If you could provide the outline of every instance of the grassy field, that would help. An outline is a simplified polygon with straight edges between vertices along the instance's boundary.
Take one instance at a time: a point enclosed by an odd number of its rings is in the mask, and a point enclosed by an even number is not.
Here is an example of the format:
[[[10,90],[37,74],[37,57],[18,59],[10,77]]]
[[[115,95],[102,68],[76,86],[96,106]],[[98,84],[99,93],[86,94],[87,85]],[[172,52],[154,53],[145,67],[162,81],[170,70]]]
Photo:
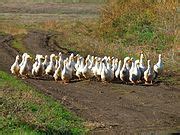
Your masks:
[[[103,3],[107,1],[108,0],[1,0],[1,2],[36,2],[40,3],[53,2],[68,3]]]
[[[83,126],[83,121],[67,110],[61,105],[59,103],[39,92],[30,86],[27,85],[21,81],[17,79],[2,71],[0,71],[0,91],[1,99],[0,104],[1,108],[0,123],[1,123],[0,130],[0,135],[15,134],[13,135],[26,134],[36,135],[43,134],[84,134],[86,130]]]

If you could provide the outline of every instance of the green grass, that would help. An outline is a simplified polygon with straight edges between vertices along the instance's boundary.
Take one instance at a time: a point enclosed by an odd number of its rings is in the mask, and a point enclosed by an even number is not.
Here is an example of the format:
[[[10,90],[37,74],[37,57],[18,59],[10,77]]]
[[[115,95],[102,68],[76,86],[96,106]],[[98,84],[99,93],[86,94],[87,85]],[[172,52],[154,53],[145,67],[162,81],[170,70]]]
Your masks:
[[[0,124],[1,122],[0,129],[0,134],[3,135],[13,134],[17,135],[21,134],[26,135],[30,135],[53,134],[73,134],[77,135],[81,134],[85,134],[87,130],[84,128],[82,120],[67,110],[61,105],[59,103],[37,91],[33,88],[27,85],[23,82],[17,79],[2,71],[0,71],[0,93],[1,97],[0,103],[1,109]]]
[[[21,43],[23,42],[17,39],[15,39],[14,41],[13,39],[12,46],[12,47],[16,49],[21,52],[25,52],[26,50],[25,46]]]

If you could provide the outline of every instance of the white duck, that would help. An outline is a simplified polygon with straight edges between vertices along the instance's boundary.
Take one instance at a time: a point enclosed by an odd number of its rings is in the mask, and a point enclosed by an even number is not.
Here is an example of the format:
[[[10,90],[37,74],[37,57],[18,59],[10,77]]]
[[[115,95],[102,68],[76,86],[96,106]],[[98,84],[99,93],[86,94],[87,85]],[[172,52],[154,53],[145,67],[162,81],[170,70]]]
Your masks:
[[[127,68],[127,66],[126,66],[130,59],[130,57],[126,57],[125,56],[124,61],[121,71],[120,69],[120,79],[125,82],[128,82],[129,80],[129,70]]]
[[[72,73],[68,70],[67,66],[68,62],[67,60],[64,60],[64,66],[61,74],[61,78],[64,83],[69,83],[72,78]]]
[[[158,76],[158,75],[162,73],[164,65],[163,66],[162,56],[163,55],[159,54],[158,63],[154,65],[154,69],[153,67],[155,75],[154,78],[155,80]]]
[[[103,61],[102,63],[103,60],[102,59],[98,59],[100,60],[99,68],[98,66],[97,72],[97,76],[100,76],[101,75],[102,65]]]
[[[76,72],[79,67],[81,63],[80,57],[81,59],[80,55],[77,54],[75,57],[77,58],[77,60],[75,64],[75,70]]]
[[[108,67],[107,68],[105,64],[103,60],[102,64],[101,77],[101,81],[106,82],[104,81],[111,82],[114,78],[114,66],[112,69]]]
[[[37,62],[36,61],[34,65],[33,63],[32,75],[35,76],[42,76],[44,72],[44,67],[42,63],[42,60],[45,58],[41,55],[37,54],[36,56]]]
[[[53,77],[55,81],[57,81],[61,78],[61,74],[63,69],[63,65],[64,63],[62,59],[62,54],[60,51],[59,56],[58,65],[57,69],[56,69],[54,74]]]
[[[10,69],[11,73],[17,76],[19,75],[20,66],[19,65],[19,55],[17,55],[14,63],[11,67]]]
[[[144,73],[144,76],[145,84],[147,84],[151,83],[152,85],[153,76],[153,72],[151,66],[150,60],[148,60],[148,66]]]
[[[53,61],[55,57],[55,54],[51,54],[50,56],[50,60],[49,64],[45,70],[45,74],[48,75],[53,75],[55,70],[54,61]]]
[[[141,79],[143,79],[144,73],[146,69],[145,65],[144,67],[144,61],[143,63],[144,56],[142,52],[141,51],[140,57],[140,61],[139,66],[141,73]]]
[[[134,59],[132,59],[132,64],[131,68],[129,72],[129,79],[133,84],[137,84],[140,79],[141,75],[141,72],[138,66],[139,62],[139,60],[134,61]]]
[[[92,70],[93,76],[97,77],[97,71],[100,63],[99,62],[97,59],[97,57],[95,57],[95,64],[92,68]]]
[[[27,54],[24,59],[24,61],[20,68],[19,72],[21,76],[23,76],[28,77],[30,69],[29,70],[28,59],[33,59],[30,57],[31,56]]]
[[[46,69],[49,63],[48,61],[48,57],[49,56],[45,55],[44,60],[42,64],[44,67],[44,69]]]
[[[106,67],[104,62],[103,61],[102,66],[101,77],[101,81],[104,82],[106,82],[107,81],[109,77],[107,67]]]
[[[22,58],[22,60],[20,64],[19,63],[19,67],[21,67],[24,61],[26,55],[29,55],[27,53],[23,53]]]
[[[86,78],[86,79],[91,78],[93,76],[91,69],[92,66],[91,63],[89,63],[89,59],[87,59],[85,60],[85,65],[84,68],[82,69],[82,74],[84,78]],[[89,65],[90,64],[90,65]]]
[[[56,71],[57,67],[58,69],[59,63],[58,56],[55,56],[55,67],[54,65]]]
[[[121,66],[121,60],[119,60],[117,70],[115,72],[115,76],[118,80],[120,78],[120,74]]]
[[[76,76],[80,79],[82,74],[82,70],[84,69],[84,58],[82,56],[80,59],[80,64],[76,72]]]

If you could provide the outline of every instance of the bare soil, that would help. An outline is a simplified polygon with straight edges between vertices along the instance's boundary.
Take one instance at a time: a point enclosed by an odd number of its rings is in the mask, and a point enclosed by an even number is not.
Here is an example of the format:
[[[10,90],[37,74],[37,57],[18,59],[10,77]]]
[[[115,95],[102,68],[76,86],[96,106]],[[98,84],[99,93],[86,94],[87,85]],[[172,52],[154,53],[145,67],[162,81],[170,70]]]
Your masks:
[[[65,85],[60,82],[55,82],[50,78],[43,78],[39,79],[28,79],[24,81],[34,86],[39,89],[39,91],[51,96],[60,102],[68,108],[86,121],[85,125],[91,128],[92,130],[91,134],[105,134],[109,135],[118,134],[130,134],[134,133],[157,134],[163,133],[164,134],[175,132],[179,132],[180,126],[180,90],[178,86],[167,86],[162,83],[157,84],[153,86],[148,86],[136,85],[138,86],[120,84],[117,82],[104,84],[100,82],[87,80],[79,81],[80,82],[74,81],[69,84]],[[44,54],[57,53],[61,51],[68,54],[68,51],[52,42],[50,46],[48,41],[50,33],[43,32],[37,31],[31,31],[25,36],[23,41],[25,45],[29,52],[33,54],[40,53]],[[0,69],[8,72],[11,65],[14,61],[15,57],[19,52],[11,47],[11,42],[14,38],[10,35],[8,36],[0,36]]]

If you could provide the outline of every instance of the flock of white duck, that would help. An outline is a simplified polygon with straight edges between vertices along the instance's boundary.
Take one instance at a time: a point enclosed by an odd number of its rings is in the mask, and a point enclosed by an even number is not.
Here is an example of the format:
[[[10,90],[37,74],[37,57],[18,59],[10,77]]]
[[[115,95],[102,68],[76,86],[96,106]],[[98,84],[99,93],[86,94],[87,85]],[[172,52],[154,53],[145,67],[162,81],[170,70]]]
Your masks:
[[[120,80],[125,83],[132,82],[134,85],[140,82],[144,82],[147,84],[152,84],[153,80],[157,78],[157,75],[161,73],[163,69],[163,63],[161,54],[159,54],[158,62],[152,67],[149,59],[147,62],[147,67],[145,66],[144,61],[144,57],[143,53],[140,54],[140,58],[137,60],[133,59],[135,58],[125,57],[123,61],[122,61],[117,58],[104,56],[105,57],[97,57],[89,55],[85,58],[79,55],[80,54],[75,55],[72,53],[69,57],[64,58],[61,52],[57,55],[51,53],[50,57],[37,54],[34,60],[32,58],[29,54],[25,53],[22,56],[22,61],[19,63],[20,56],[18,54],[14,63],[11,67],[11,72],[17,76],[25,77],[26,78],[30,76],[30,75],[36,77],[40,77],[48,75],[53,77],[55,81],[61,80],[65,83],[69,83],[72,79],[76,77],[79,79],[83,78],[88,79],[95,77],[103,82],[110,82],[114,80]],[[30,60],[34,61],[33,65],[30,65]]]

